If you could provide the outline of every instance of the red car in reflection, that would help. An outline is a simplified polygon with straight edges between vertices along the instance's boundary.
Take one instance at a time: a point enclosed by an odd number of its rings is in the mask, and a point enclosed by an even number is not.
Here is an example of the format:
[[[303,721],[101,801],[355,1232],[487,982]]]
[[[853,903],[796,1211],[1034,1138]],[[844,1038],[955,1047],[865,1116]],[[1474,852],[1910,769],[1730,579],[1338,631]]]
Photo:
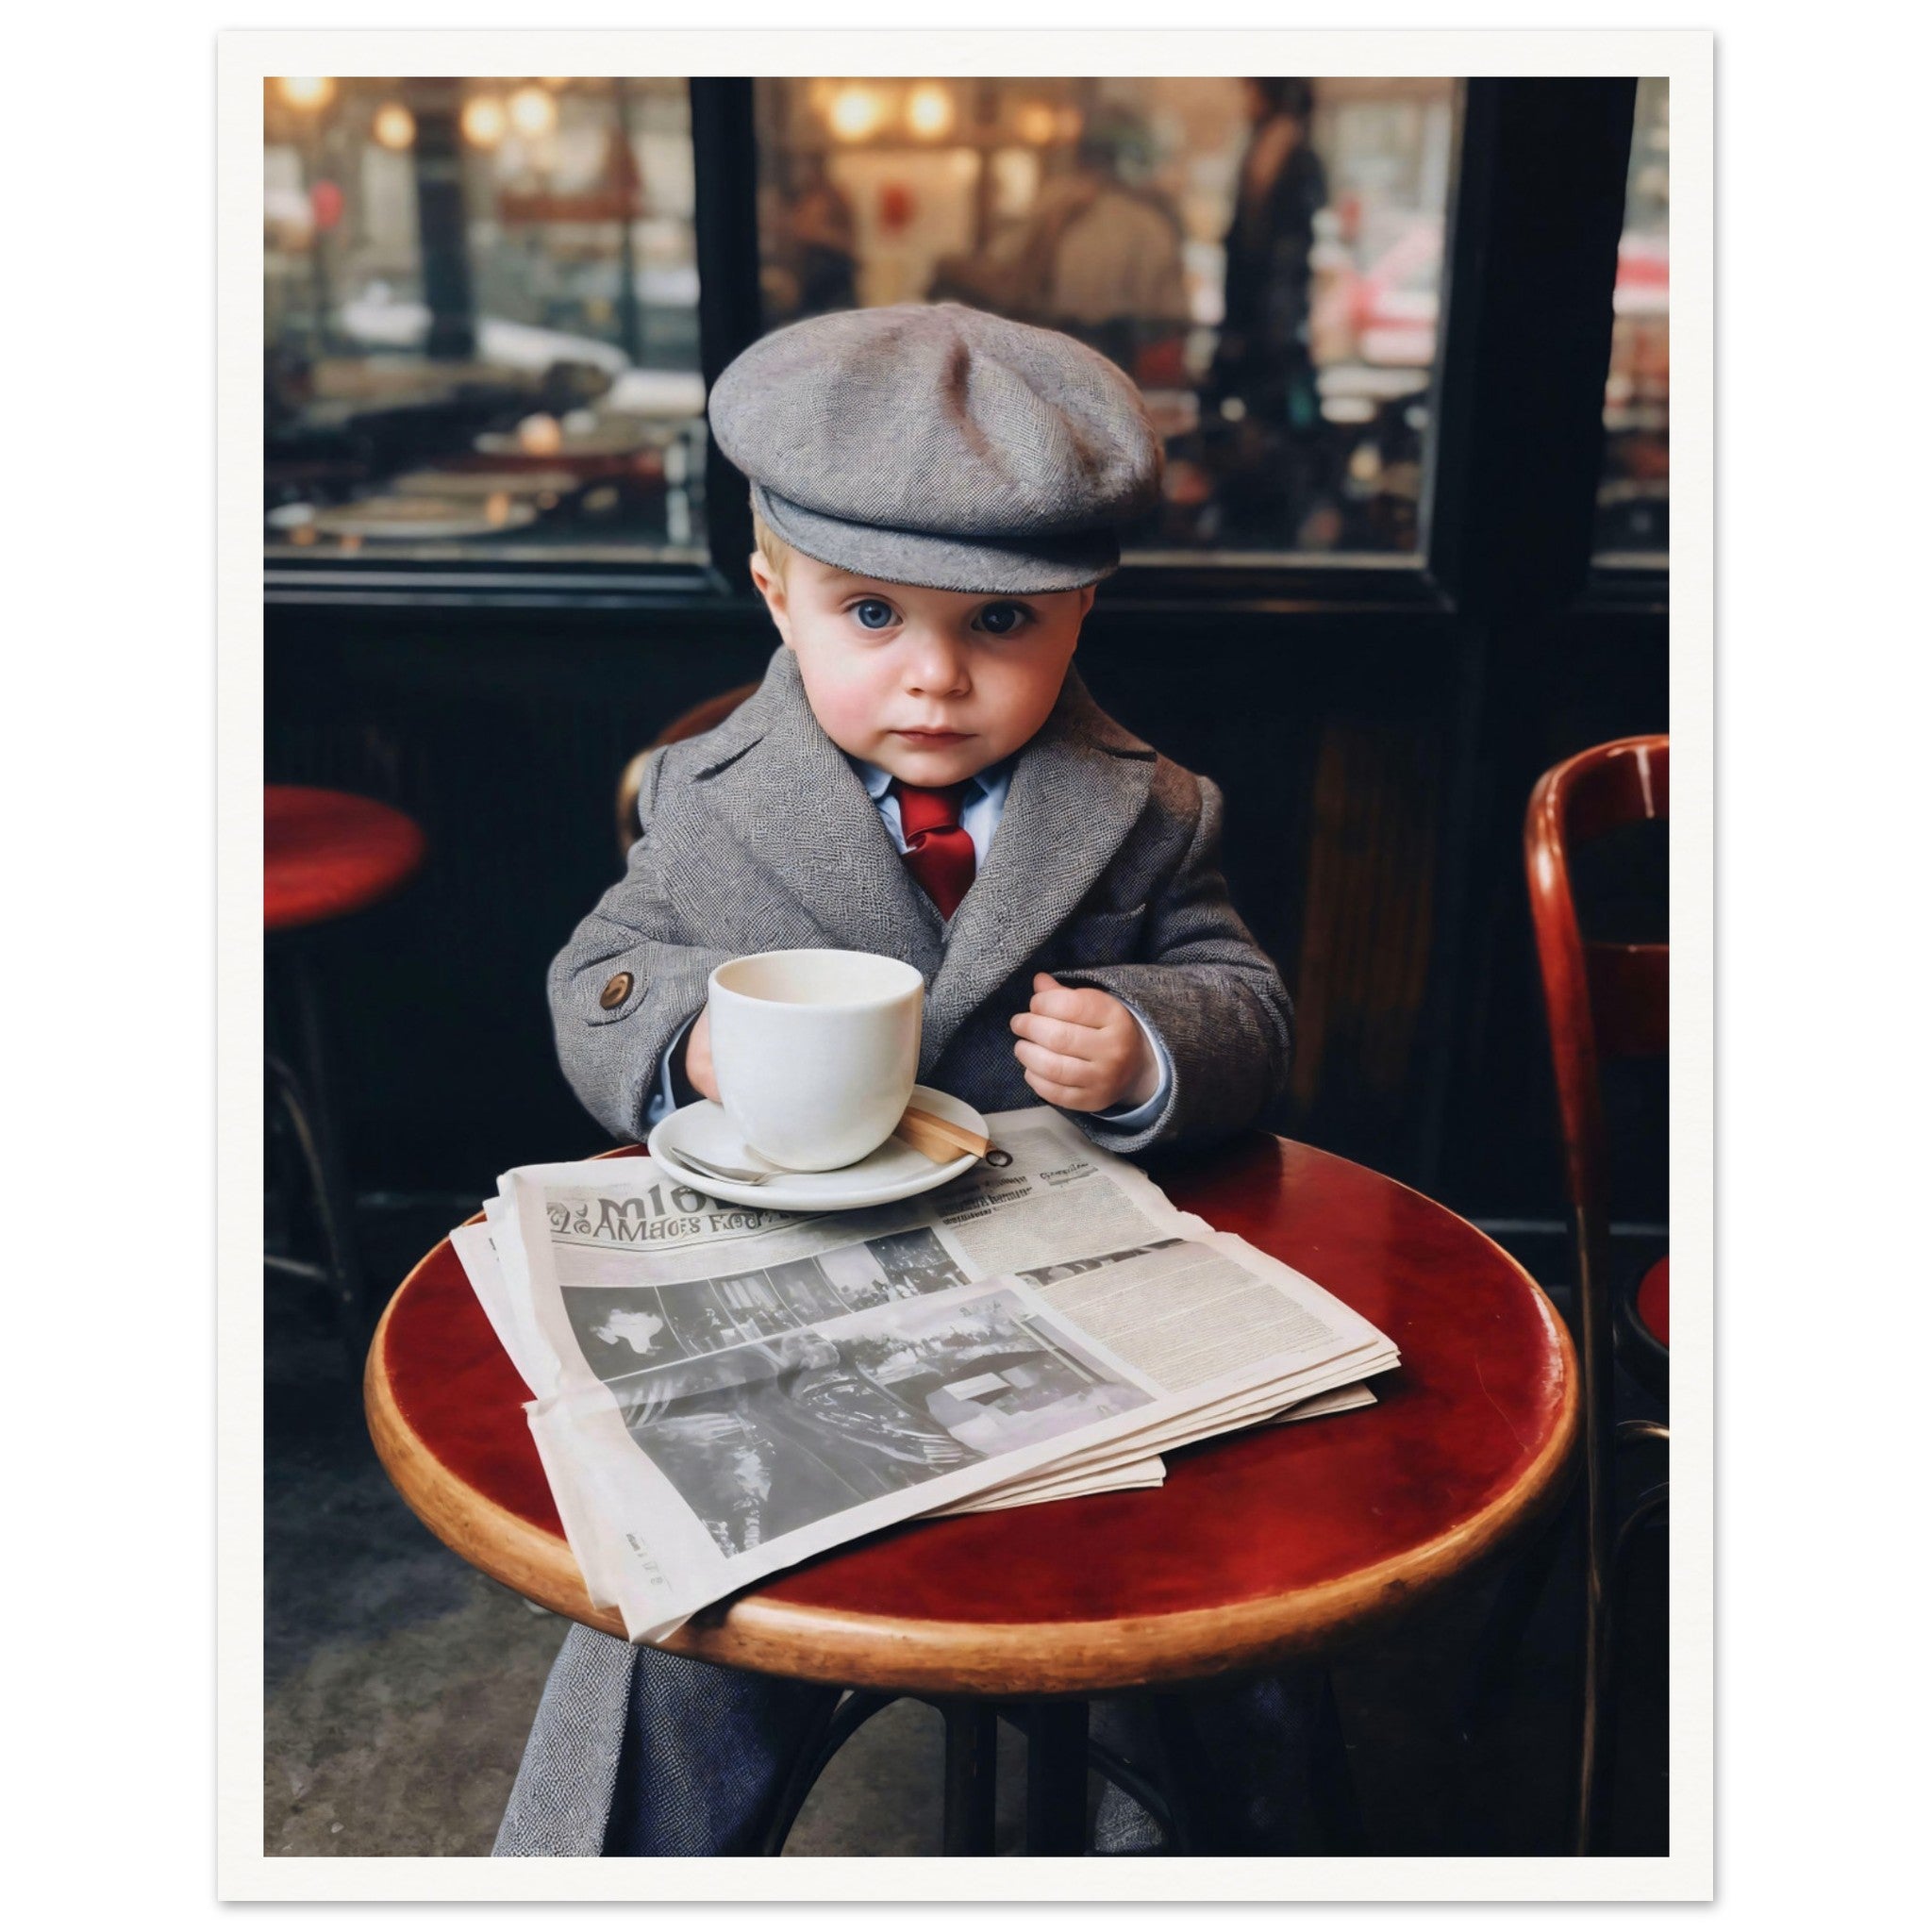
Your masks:
[[[1309,326],[1321,362],[1353,360],[1377,367],[1427,369],[1434,364],[1440,316],[1443,239],[1441,222],[1424,219],[1412,224],[1364,270],[1345,262],[1327,271],[1313,306]],[[1668,317],[1668,242],[1665,236],[1626,234],[1621,242],[1613,302],[1618,317]]]

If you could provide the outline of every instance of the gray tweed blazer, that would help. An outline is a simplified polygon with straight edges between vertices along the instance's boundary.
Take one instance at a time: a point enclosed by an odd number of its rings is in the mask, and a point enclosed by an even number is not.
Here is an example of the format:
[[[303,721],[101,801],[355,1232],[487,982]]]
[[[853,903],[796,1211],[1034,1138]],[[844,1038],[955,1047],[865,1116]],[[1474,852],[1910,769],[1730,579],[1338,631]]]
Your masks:
[[[561,1068],[586,1108],[613,1135],[639,1138],[663,1052],[706,1003],[709,972],[737,955],[796,947],[849,948],[889,955],[915,964],[928,982],[919,1078],[986,1111],[1041,1104],[1024,1080],[1008,1019],[1027,1007],[1035,971],[1103,988],[1135,1010],[1163,1041],[1174,1069],[1170,1099],[1154,1124],[1129,1132],[1090,1114],[1069,1113],[1094,1142],[1114,1153],[1204,1144],[1249,1125],[1285,1084],[1291,1046],[1291,1003],[1278,973],[1230,905],[1218,859],[1223,804],[1218,787],[1161,756],[1102,712],[1072,669],[1050,719],[1015,758],[1007,803],[985,862],[951,921],[945,921],[905,867],[858,774],[812,716],[792,652],[780,645],[755,694],[712,732],[661,748],[646,763],[639,800],[642,829],[625,869],[554,960],[547,984]],[[628,994],[608,1008],[601,1000],[619,974],[630,974]]]

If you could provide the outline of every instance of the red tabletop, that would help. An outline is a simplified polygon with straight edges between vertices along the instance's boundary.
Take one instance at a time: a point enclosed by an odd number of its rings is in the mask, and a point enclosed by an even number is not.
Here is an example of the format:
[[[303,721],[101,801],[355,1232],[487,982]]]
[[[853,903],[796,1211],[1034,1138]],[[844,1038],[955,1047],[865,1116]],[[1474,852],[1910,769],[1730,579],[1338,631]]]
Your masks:
[[[317,788],[270,785],[264,788],[264,926],[270,931],[291,929],[347,915],[387,898],[416,874],[425,853],[425,837],[413,819],[371,798]]]
[[[1175,1202],[1298,1268],[1380,1327],[1401,1349],[1402,1367],[1374,1380],[1377,1407],[1307,1423],[1261,1427],[1170,1455],[1164,1487],[900,1526],[793,1569],[692,1620],[665,1647],[785,1674],[880,1689],[1047,1694],[1188,1680],[1329,1648],[1463,1572],[1555,1501],[1577,1434],[1578,1374],[1568,1333],[1530,1277],[1485,1236],[1437,1204],[1374,1172],[1311,1148],[1255,1133],[1210,1156],[1150,1168]],[[615,1615],[589,1606],[520,1407],[527,1397],[445,1241],[418,1265],[394,1296],[373,1344],[365,1385],[374,1438],[398,1488],[434,1531],[472,1563],[563,1613],[623,1634]]]

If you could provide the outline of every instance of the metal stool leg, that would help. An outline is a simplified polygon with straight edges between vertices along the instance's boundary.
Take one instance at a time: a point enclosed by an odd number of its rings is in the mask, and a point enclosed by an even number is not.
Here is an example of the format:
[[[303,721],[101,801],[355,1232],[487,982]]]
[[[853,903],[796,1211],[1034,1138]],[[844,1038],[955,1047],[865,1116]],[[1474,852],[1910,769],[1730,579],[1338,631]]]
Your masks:
[[[265,1181],[289,1208],[306,1202],[322,1221],[320,1175],[312,1155],[312,1138],[292,1071],[272,1052],[264,1055]],[[263,1260],[266,1271],[292,1277],[332,1291],[332,1273],[326,1260],[311,1260],[264,1247]],[[294,1224],[291,1218],[283,1232],[293,1233]],[[325,1226],[323,1246],[328,1246]]]
[[[1151,1817],[1164,1842],[1158,1848],[1164,1855],[1186,1856],[1195,1850],[1184,1815],[1184,1799],[1158,1734],[1147,1742],[1148,1767],[1141,1769],[1092,1733],[1091,1708],[1085,1747],[1087,1767],[1122,1791]],[[998,1707],[998,1713],[1032,1744],[1036,1714],[1045,1707],[1036,1704]]]
[[[1186,1693],[1162,1693],[1153,1700],[1164,1785],[1174,1827],[1174,1848],[1177,1854],[1217,1856],[1230,1851],[1225,1825],[1226,1807],[1212,1801],[1216,1782],[1212,1766],[1186,1702]]]
[[[354,1202],[341,1163],[328,1088],[326,1052],[319,1000],[304,948],[298,941],[275,945],[271,956],[291,1005],[295,1065],[275,1054],[268,1055],[268,1073],[279,1090],[284,1114],[291,1126],[311,1193],[325,1250],[325,1272],[280,1257],[267,1257],[269,1267],[309,1279],[326,1280],[348,1357],[351,1383],[358,1382],[373,1327],[356,1236]]]
[[[370,1332],[366,1291],[355,1237],[354,1200],[341,1161],[329,1077],[329,1058],[320,1004],[307,951],[298,945],[288,954],[288,979],[293,994],[305,1087],[312,1106],[311,1125],[330,1214],[337,1227],[337,1298],[345,1334],[353,1338],[352,1374],[358,1374]]]
[[[993,1706],[981,1700],[947,1699],[938,1704],[945,1724],[945,1772],[942,1854],[949,1857],[988,1857],[993,1855],[996,1789],[996,1724]]]
[[[1150,1811],[1167,1840],[1169,1853],[1184,1857],[1202,1848],[1187,1818],[1166,1741],[1168,1726],[1163,1721],[1159,1775],[1146,1777],[1088,1736],[1088,1707],[1083,1700],[1001,1706],[983,1699],[922,1698],[940,1712],[945,1724],[945,1771],[942,1856],[986,1857],[994,1855],[996,1798],[996,1718],[1005,1714],[1027,1739],[1026,1847],[1027,1856],[1081,1856],[1087,1848],[1087,1771],[1090,1763]],[[824,1710],[802,1741],[760,1847],[760,1856],[781,1857],[785,1841],[816,1784],[838,1753],[864,1724],[897,1699],[892,1694],[828,1691]]]
[[[1029,1856],[1081,1856],[1086,1847],[1087,1707],[1083,1699],[1032,1704],[1025,1707],[1027,1744],[1026,1849]]]
[[[837,1754],[866,1722],[898,1699],[893,1695],[853,1691],[845,1694],[835,1689],[827,1690],[823,1713],[806,1736],[793,1760],[792,1769],[760,1846],[760,1857],[780,1857],[790,1832],[815,1785]]]
[[[328,1144],[292,1071],[282,1060],[268,1055],[266,1068],[294,1138],[301,1163],[308,1183],[326,1258],[325,1267],[275,1255],[263,1257],[268,1268],[326,1286],[333,1303],[348,1356],[351,1382],[357,1381],[370,1338],[361,1289],[361,1274],[354,1248],[353,1208],[328,1150]]]

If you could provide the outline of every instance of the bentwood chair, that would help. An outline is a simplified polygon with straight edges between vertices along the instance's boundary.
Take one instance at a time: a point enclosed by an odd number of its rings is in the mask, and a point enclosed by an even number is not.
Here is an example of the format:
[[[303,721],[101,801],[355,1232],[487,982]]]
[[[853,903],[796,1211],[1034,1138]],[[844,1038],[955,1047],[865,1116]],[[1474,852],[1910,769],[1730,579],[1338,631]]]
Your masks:
[[[616,797],[615,819],[619,857],[624,859],[639,836],[638,804],[645,762],[655,750],[710,730],[723,722],[758,688],[755,681],[733,688],[701,702],[672,720],[650,743],[633,757],[621,773]]]
[[[1620,1522],[1615,1520],[1612,1464],[1617,1448],[1648,1439],[1668,1442],[1668,1427],[1651,1421],[1615,1423],[1612,1413],[1613,1359],[1622,1359],[1654,1394],[1664,1395],[1668,1372],[1668,1259],[1651,1268],[1630,1292],[1613,1288],[1609,1254],[1610,1164],[1602,1090],[1602,1071],[1611,1061],[1661,1057],[1668,1052],[1668,944],[1587,941],[1579,929],[1572,862],[1578,848],[1620,828],[1669,817],[1669,738],[1663,735],[1617,740],[1578,754],[1544,774],[1532,792],[1524,828],[1524,852],[1533,923],[1551,1042],[1576,1268],[1576,1326],[1583,1384],[1587,1538],[1584,1687],[1574,1849],[1588,1854],[1605,1828],[1621,1584],[1635,1532],[1668,1507],[1668,1482],[1646,1490]]]

